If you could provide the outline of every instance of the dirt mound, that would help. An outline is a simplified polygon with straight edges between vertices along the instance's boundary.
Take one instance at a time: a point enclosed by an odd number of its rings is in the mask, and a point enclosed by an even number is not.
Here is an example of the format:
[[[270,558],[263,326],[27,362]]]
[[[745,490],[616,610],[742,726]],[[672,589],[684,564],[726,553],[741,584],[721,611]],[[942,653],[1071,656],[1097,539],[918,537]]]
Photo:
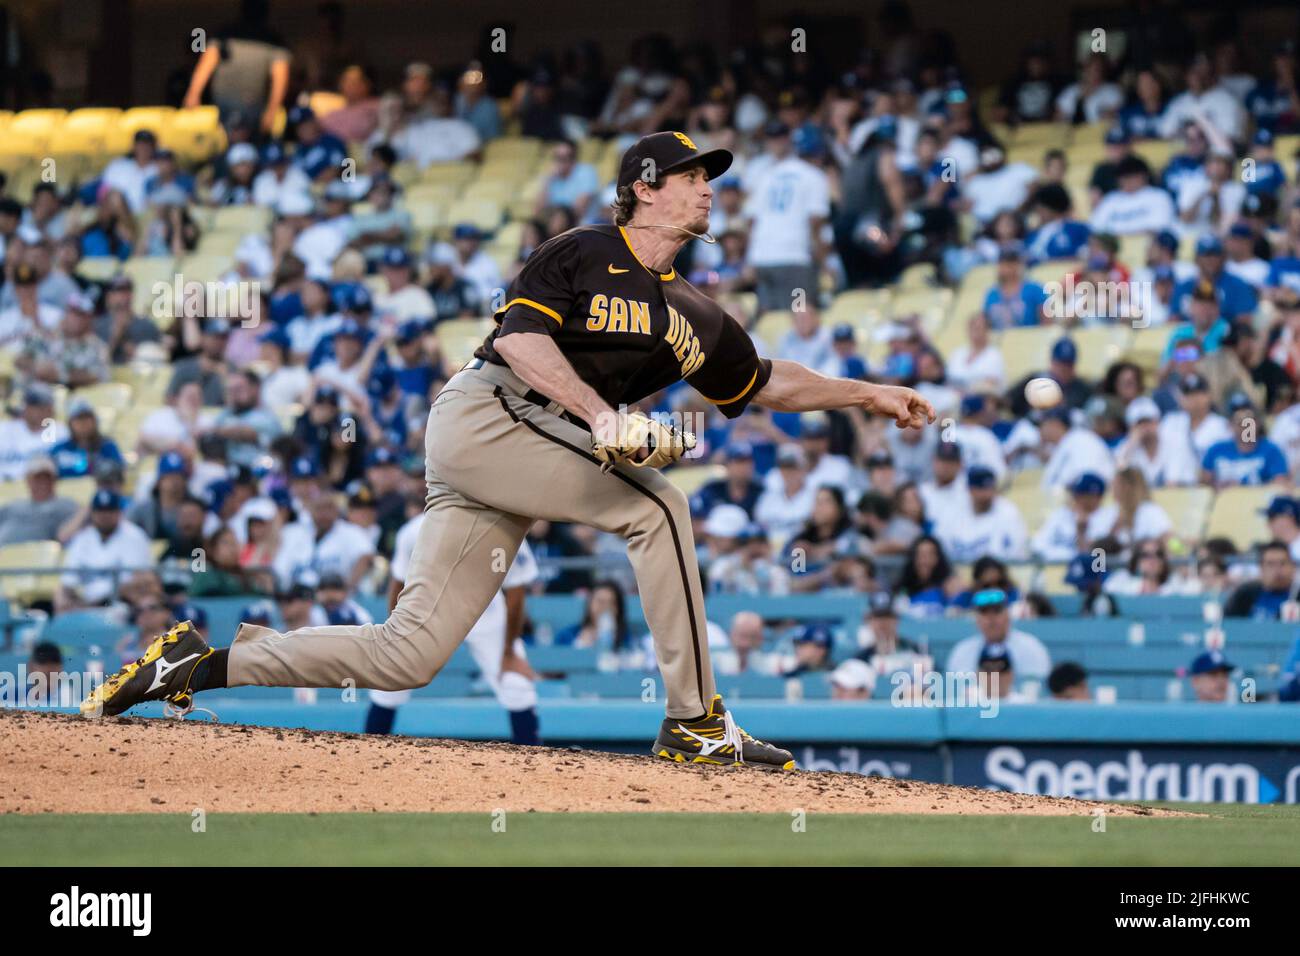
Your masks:
[[[489,812],[495,809],[576,812],[609,811],[789,812],[800,808],[810,813],[1083,814],[1101,805],[1111,814],[1164,813],[1159,811],[828,772],[777,773],[755,769],[678,765],[646,756],[434,739],[382,737],[172,720],[113,718],[93,721],[55,714],[0,710],[0,812],[187,812],[198,807],[210,812]]]

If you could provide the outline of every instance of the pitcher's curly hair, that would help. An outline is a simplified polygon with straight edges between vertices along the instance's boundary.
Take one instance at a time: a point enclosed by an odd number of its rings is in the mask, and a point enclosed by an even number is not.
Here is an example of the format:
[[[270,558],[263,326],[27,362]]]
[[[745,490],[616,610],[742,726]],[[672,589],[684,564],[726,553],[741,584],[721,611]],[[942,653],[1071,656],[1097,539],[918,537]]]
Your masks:
[[[614,224],[620,226],[625,226],[631,221],[638,203],[638,199],[634,191],[634,184],[618,187],[615,201],[611,204]],[[662,188],[662,180],[658,179],[645,182],[653,191]]]

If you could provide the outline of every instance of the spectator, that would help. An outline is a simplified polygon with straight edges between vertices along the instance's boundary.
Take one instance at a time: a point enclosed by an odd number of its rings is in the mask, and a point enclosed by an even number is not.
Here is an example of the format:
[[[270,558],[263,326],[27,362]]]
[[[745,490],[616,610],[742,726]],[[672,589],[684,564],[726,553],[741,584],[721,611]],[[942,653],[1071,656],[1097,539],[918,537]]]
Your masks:
[[[1030,200],[1037,219],[1037,227],[1024,238],[1026,256],[1031,263],[1060,259],[1074,259],[1082,256],[1090,235],[1090,229],[1086,223],[1071,218],[1072,202],[1068,191],[1062,186],[1057,184],[1040,185]]]
[[[1189,582],[1174,574],[1163,543],[1158,540],[1136,542],[1127,566],[1108,576],[1103,587],[1107,593],[1118,595],[1171,595],[1196,593],[1199,589],[1195,582]]]
[[[783,540],[796,533],[811,515],[817,488],[809,481],[807,456],[799,445],[785,444],[778,449],[776,459],[776,484],[768,481],[754,508],[755,519],[772,534]]]
[[[41,300],[39,292],[39,277],[35,269],[23,261],[12,268],[11,281],[3,290],[13,292],[13,303],[0,311],[0,347],[13,354],[17,354],[31,338],[54,333],[60,325],[63,314],[62,309]]]
[[[470,284],[474,300],[483,308],[496,301],[502,286],[500,270],[495,260],[482,245],[484,236],[480,229],[472,223],[464,222],[453,225],[450,244],[438,244],[431,253],[431,262],[445,262],[450,264],[456,276]]]
[[[1129,156],[1119,162],[1115,170],[1117,189],[1106,194],[1094,208],[1089,225],[1093,232],[1104,232],[1120,236],[1142,233],[1152,233],[1173,228],[1177,216],[1174,203],[1167,191],[1151,185],[1149,168],[1138,156]]]
[[[1047,686],[1053,700],[1089,702],[1091,697],[1087,674],[1081,665],[1073,662],[1062,662],[1054,667],[1048,677]]]
[[[141,344],[161,342],[164,336],[156,323],[136,313],[133,305],[134,283],[129,275],[119,275],[113,277],[106,286],[103,303],[104,307],[103,313],[95,319],[93,327],[95,336],[107,343],[109,360],[114,366],[130,362]]]
[[[226,362],[225,355],[230,335],[230,323],[224,319],[210,318],[203,322],[199,353],[174,363],[172,376],[167,389],[168,395],[175,395],[182,386],[190,382],[198,382],[201,392],[202,404],[206,406],[225,405],[225,383],[230,370]]]
[[[118,642],[115,649],[122,663],[128,663],[142,657],[152,642],[171,627],[174,621],[171,609],[158,597],[150,597],[135,606],[132,621],[135,629],[126,633]]]
[[[46,334],[33,335],[27,340],[14,363],[30,380],[73,388],[106,381],[109,375],[108,346],[93,333],[94,303],[83,293],[74,293],[68,300],[58,335]]]
[[[1123,104],[1123,93],[1120,87],[1108,80],[1108,61],[1104,54],[1094,53],[1085,60],[1080,67],[1078,81],[1066,87],[1058,96],[1055,101],[1057,120],[1075,125],[1096,123],[1112,118]]]
[[[211,100],[218,108],[222,124],[229,129],[238,126],[256,127],[262,134],[271,132],[289,88],[291,55],[285,44],[269,27],[267,20],[268,0],[241,0],[240,19],[217,33],[198,59],[183,104],[184,108],[193,109],[201,104],[205,91],[209,92]]]
[[[251,467],[269,447],[272,440],[281,433],[281,426],[276,416],[261,403],[261,378],[252,369],[243,369],[228,376],[226,387],[227,405],[210,426],[209,432],[226,440],[229,460],[234,464]]]
[[[1219,82],[1212,63],[1205,54],[1197,54],[1188,65],[1184,74],[1186,90],[1171,99],[1165,112],[1161,130],[1163,138],[1171,138],[1189,122],[1203,122],[1211,126],[1229,140],[1240,140],[1245,132],[1245,112],[1240,101]]]
[[[400,321],[431,319],[435,313],[434,303],[428,292],[413,281],[414,269],[409,255],[404,248],[395,246],[387,248],[380,262],[380,273],[384,281],[387,291],[377,296],[375,304],[379,313],[392,316]]]
[[[1205,352],[1215,349],[1228,328],[1227,321],[1235,320],[1239,315],[1250,321],[1258,305],[1258,295],[1252,287],[1226,270],[1224,245],[1217,235],[1205,234],[1197,240],[1195,248],[1196,276],[1180,282],[1175,291],[1176,312],[1180,316],[1191,319],[1197,330],[1195,337],[1205,339],[1207,333],[1213,326],[1214,335],[1203,343]],[[1195,302],[1209,303],[1211,294],[1217,309],[1196,311]]]
[[[1271,499],[1264,512],[1271,539],[1287,545],[1293,561],[1300,561],[1300,500],[1279,494]]]
[[[966,477],[963,470],[963,449],[954,441],[940,441],[935,450],[932,467],[933,480],[922,483],[919,487],[919,494],[924,503],[924,513],[934,529],[948,529],[956,527],[968,519],[970,506]]]
[[[607,580],[596,584],[588,595],[582,619],[579,623],[560,630],[555,634],[553,643],[559,646],[594,647],[606,652],[620,653],[632,649],[635,643],[627,620],[626,603],[622,588],[615,581]]]
[[[762,617],[754,611],[740,611],[733,617],[728,635],[728,647],[712,654],[715,673],[730,676],[747,673],[771,674],[770,656],[762,651],[765,639],[765,626]]]
[[[136,500],[130,507],[127,513],[128,520],[140,527],[152,539],[172,539],[178,531],[181,508],[190,497],[188,491],[188,466],[182,455],[173,451],[159,457],[156,476],[147,496]],[[197,538],[201,538],[202,526],[200,522]]]
[[[991,327],[998,331],[1016,327],[1041,325],[1046,321],[1045,308],[1048,300],[1044,288],[1036,282],[1026,280],[1023,251],[1013,246],[1002,249],[998,255],[996,281],[985,296],[983,310]]]
[[[829,677],[832,701],[858,701],[871,699],[877,680],[877,674],[867,662],[854,658],[843,662],[834,669]]]
[[[307,174],[298,166],[292,163],[292,158],[283,144],[273,140],[265,146],[261,156],[263,168],[255,177],[252,184],[252,202],[259,206],[275,210],[280,210],[282,201],[289,197],[303,197],[309,193],[312,183]]]
[[[824,257],[820,233],[830,214],[830,186],[823,171],[795,155],[789,128],[778,120],[765,127],[764,154],[750,165],[746,184],[748,195],[744,213],[751,223],[747,262],[755,270],[760,311],[809,312],[814,320],[819,306],[819,276]]]
[[[1006,592],[995,589],[979,591],[973,598],[976,622],[979,633],[958,642],[948,656],[945,670],[952,674],[972,674],[978,672],[980,659],[988,645],[1004,645],[1011,664],[1017,674],[1027,679],[1045,679],[1051,670],[1050,655],[1042,642],[1032,635],[1012,628]]]
[[[990,223],[999,213],[1019,211],[1026,203],[1030,194],[1030,188],[1038,178],[1038,172],[1030,165],[1020,162],[1008,163],[1003,149],[997,146],[987,146],[980,152],[980,166],[978,172],[966,180],[963,190],[963,198],[978,223]]]
[[[1182,448],[1180,454],[1187,454],[1199,466],[1213,445],[1233,438],[1232,429],[1227,419],[1213,411],[1213,404],[1208,382],[1202,374],[1191,372],[1181,377],[1177,383],[1178,411],[1169,412],[1160,422],[1160,443],[1168,442],[1172,447]]]
[[[1230,684],[1229,675],[1236,669],[1236,665],[1230,663],[1220,650],[1212,649],[1199,654],[1193,661],[1189,670],[1190,679],[1197,702],[1214,703],[1228,703],[1230,694]]]
[[[963,520],[935,529],[952,561],[961,563],[969,562],[986,555],[1005,561],[1022,561],[1028,557],[1028,537],[1023,519],[1015,505],[998,494],[995,472],[984,466],[977,464],[968,470],[966,482],[970,498],[969,510]]]
[[[386,99],[380,109],[380,128],[371,141],[389,142],[401,161],[413,163],[423,169],[436,164],[455,162],[471,158],[481,150],[483,144],[474,126],[462,119],[452,116],[448,93],[444,86],[430,84],[427,72],[421,77],[421,70],[429,69],[421,64],[413,64],[407,67],[407,84],[404,88],[405,99],[401,101]],[[411,97],[416,91],[416,87],[422,87],[427,91],[416,106]]]
[[[1125,413],[1128,434],[1115,453],[1116,466],[1121,469],[1135,468],[1141,472],[1150,487],[1183,486],[1197,483],[1199,469],[1188,445],[1167,440],[1167,433],[1162,433],[1160,411],[1155,402],[1146,396],[1138,396],[1130,402]]]
[[[832,667],[831,654],[833,640],[830,628],[820,624],[810,624],[803,627],[793,638],[793,660],[789,662],[782,675],[787,679],[802,676],[806,674],[829,671]]]
[[[60,527],[78,512],[76,502],[56,495],[56,465],[49,457],[32,457],[26,463],[25,474],[28,496],[0,506],[0,546],[35,541],[56,541]]]
[[[72,684],[66,678],[64,670],[64,658],[58,645],[48,641],[40,641],[33,645],[26,664],[27,684],[23,687],[25,706],[42,705],[64,707],[75,707],[77,703]]]
[[[1231,428],[1233,437],[1216,443],[1209,448],[1202,463],[1202,482],[1218,489],[1243,485],[1254,486],[1276,483],[1289,486],[1292,482],[1286,459],[1280,448],[1266,437],[1261,417],[1245,396],[1240,396],[1232,404]]]
[[[704,484],[694,495],[691,502],[693,513],[709,515],[717,505],[725,503],[740,506],[752,522],[756,506],[763,491],[763,485],[754,479],[754,454],[752,446],[744,442],[738,442],[727,445],[723,452],[725,476]]]
[[[156,163],[157,141],[154,132],[148,129],[140,129],[135,132],[130,153],[112,160],[105,168],[100,178],[100,192],[113,191],[121,196],[132,214],[138,215],[145,210],[147,202],[145,185],[158,171]]]
[[[365,213],[359,213],[350,219],[349,241],[360,246],[365,256],[367,264],[373,266],[380,262],[387,248],[395,246],[404,247],[410,239],[413,231],[411,215],[397,200],[400,187],[385,174],[373,178],[365,195],[369,208]]]
[[[203,395],[199,381],[188,381],[173,390],[169,388],[165,405],[148,414],[140,425],[138,439],[138,449],[145,454],[163,454],[170,451],[193,452],[203,424]]]
[[[929,534],[923,534],[914,540],[907,551],[903,568],[898,581],[897,592],[907,598],[907,614],[913,617],[930,617],[942,615],[958,591],[960,583],[938,539]]]
[[[357,63],[351,63],[344,68],[338,78],[337,88],[341,103],[338,107],[325,112],[321,117],[321,126],[324,131],[344,142],[364,142],[373,134],[378,125],[380,100],[373,95],[373,78],[366,67]]]
[[[999,392],[1005,387],[1005,365],[1001,351],[991,341],[991,326],[987,315],[983,312],[975,312],[967,321],[967,341],[949,355],[946,368],[949,383],[967,393],[989,390]]]
[[[578,163],[576,144],[569,140],[559,140],[552,145],[550,151],[551,167],[547,174],[537,201],[537,214],[551,206],[563,206],[571,209],[579,220],[583,219],[593,198],[600,188],[598,175],[594,167],[587,163]]]
[[[1002,86],[995,116],[1001,122],[1008,122],[1012,124],[1050,122],[1054,117],[1055,102],[1064,85],[1060,77],[1054,74],[1047,50],[1040,46],[1034,46],[1025,52],[1019,72]]]
[[[1069,412],[1058,406],[1043,414],[1039,423],[1040,455],[1045,457],[1042,484],[1045,489],[1061,489],[1069,486],[1085,473],[1095,473],[1105,481],[1113,477],[1115,470],[1113,456],[1107,444],[1091,429],[1085,426],[1071,424]]]
[[[241,546],[232,529],[223,525],[206,539],[203,555],[202,569],[194,574],[190,587],[191,594],[195,597],[218,597],[269,593],[269,575],[251,571],[242,567],[240,560]]]
[[[501,118],[496,100],[489,94],[481,64],[473,61],[460,76],[454,103],[454,117],[470,124],[481,141],[485,143],[501,135]]]
[[[860,649],[855,657],[869,664],[878,675],[885,676],[900,672],[908,673],[912,679],[919,679],[921,673],[929,670],[931,660],[915,642],[899,634],[899,617],[895,599],[887,590],[877,590],[868,595],[868,621],[858,630],[857,641]]]
[[[51,445],[67,438],[67,429],[53,419],[53,395],[44,385],[29,385],[23,392],[21,410],[17,416],[0,420],[0,480],[9,481],[24,478],[29,458],[46,456]]]
[[[1256,620],[1282,620],[1284,605],[1293,605],[1297,598],[1297,586],[1295,580],[1296,565],[1286,544],[1279,541],[1270,541],[1259,550],[1259,579],[1243,582],[1228,597],[1224,606],[1224,616],[1250,618]]]
[[[102,489],[95,493],[91,503],[88,524],[71,537],[63,553],[64,570],[55,598],[56,611],[63,612],[79,607],[107,605],[116,590],[122,571],[150,567],[154,564],[149,538],[139,527],[123,519],[121,501],[118,495]]]
[[[52,448],[50,454],[57,466],[59,478],[92,476],[100,460],[125,465],[123,457],[116,443],[100,432],[99,421],[94,407],[86,398],[77,397],[70,402],[68,408],[69,437]]]

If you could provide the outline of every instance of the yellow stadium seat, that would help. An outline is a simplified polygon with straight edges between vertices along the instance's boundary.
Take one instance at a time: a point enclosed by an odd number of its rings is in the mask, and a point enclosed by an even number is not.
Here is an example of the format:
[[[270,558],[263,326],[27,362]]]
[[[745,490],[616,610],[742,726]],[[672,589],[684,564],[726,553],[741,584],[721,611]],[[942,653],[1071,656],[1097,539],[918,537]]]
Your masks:
[[[712,481],[724,478],[726,473],[724,467],[720,465],[678,465],[663,473],[672,484],[688,496],[692,495],[704,485]]]
[[[518,192],[520,187],[517,183],[506,180],[486,180],[480,179],[470,184],[462,194],[464,199],[481,201],[497,207],[504,206]]]
[[[1162,325],[1145,328],[1134,329],[1123,358],[1152,373],[1158,369],[1165,348],[1173,331],[1173,324],[1167,323]]]
[[[162,145],[176,152],[183,161],[197,162],[206,159],[224,149],[226,144],[225,134],[220,124],[216,106],[202,106],[194,109],[176,111],[160,129],[159,138]]]
[[[1027,375],[1046,368],[1052,343],[1061,335],[1060,330],[1046,326],[1007,329],[1000,334],[998,344],[1003,356],[1007,382],[1014,382]]]
[[[1076,371],[1086,379],[1100,379],[1111,365],[1120,360],[1132,339],[1132,328],[1127,325],[1106,325],[1080,328],[1069,331],[1068,336],[1077,344],[1079,356]]]
[[[166,314],[170,315],[173,284],[176,276],[176,260],[168,256],[138,257],[128,259],[123,265],[123,272],[130,276],[134,282],[133,307],[137,313],[156,318],[153,307],[156,298],[163,297],[167,305]],[[166,286],[166,291],[155,292],[155,287],[158,283]]]
[[[24,167],[30,168],[35,160],[46,155],[49,136],[48,131],[41,130],[16,132],[12,130],[5,130],[3,141],[0,141],[0,169],[12,173]]]
[[[1205,533],[1205,538],[1225,537],[1231,540],[1239,550],[1248,550],[1257,544],[1269,540],[1269,535],[1263,511],[1272,497],[1278,493],[1277,487],[1237,487],[1222,489],[1215,493]]]
[[[1066,146],[1070,128],[1064,124],[1051,122],[1023,124],[1016,129],[1013,143],[1017,148],[1033,146],[1043,149]]]
[[[16,113],[8,125],[8,133],[15,135],[30,133],[40,133],[48,135],[63,122],[67,115],[67,111],[63,109],[31,109]]]
[[[429,184],[440,184],[458,189],[465,186],[476,178],[480,168],[472,162],[451,162],[431,165],[423,171],[420,177],[420,183]]]
[[[77,274],[84,278],[98,282],[105,282],[122,271],[122,262],[115,257],[107,256],[82,258],[78,263],[76,270]]]
[[[102,108],[97,107],[76,109],[68,113],[62,125],[65,130],[82,130],[88,134],[102,138],[108,128],[120,121],[122,113],[120,109],[108,107]]]
[[[1017,507],[1031,536],[1041,528],[1049,514],[1064,501],[1063,493],[1046,490],[1039,484],[1012,485],[1002,495]]]
[[[1175,149],[1175,144],[1169,141],[1159,140],[1144,140],[1134,144],[1134,152],[1146,161],[1151,168],[1154,175],[1158,178],[1161,172],[1168,163]]]
[[[771,348],[776,350],[781,339],[793,327],[793,314],[786,311],[773,311],[764,313],[758,320],[755,328],[755,332],[761,340]]]
[[[231,254],[221,254],[211,255],[195,252],[180,259],[177,264],[177,271],[182,277],[182,281],[187,283],[193,281],[204,282],[215,281],[232,268],[233,262]]]
[[[1040,591],[1050,596],[1072,594],[1077,593],[1077,589],[1073,585],[1067,584],[1065,579],[1068,569],[1068,564],[1062,563],[1044,564],[1035,575],[1035,589]]]
[[[1118,260],[1132,270],[1145,265],[1147,250],[1150,240],[1147,235],[1139,233],[1119,236],[1119,245]]]
[[[1092,146],[1102,147],[1104,143],[1104,137],[1111,125],[1103,121],[1071,127],[1070,138],[1071,156],[1078,147]]]
[[[0,546],[0,570],[23,569],[21,573],[10,573],[0,574],[0,593],[9,600],[26,603],[39,599],[51,599],[57,589],[59,577],[57,570],[61,563],[61,547],[57,541],[37,541]]]
[[[220,206],[213,212],[212,230],[247,233],[252,232],[261,233],[269,228],[272,216],[271,210],[255,205]]]
[[[1183,540],[1198,541],[1202,538],[1210,513],[1214,497],[1213,490],[1204,486],[1190,487],[1173,487],[1151,489],[1151,500],[1165,511],[1171,520],[1175,535]]]
[[[936,279],[936,271],[933,264],[924,262],[912,265],[903,270],[897,281],[896,287],[901,290],[919,288],[932,288]]]
[[[879,324],[889,314],[892,295],[891,289],[852,290],[841,293],[834,298],[824,316],[826,322],[830,324],[848,323],[860,328],[866,328]]]
[[[28,496],[28,489],[24,480],[9,480],[0,482],[0,505],[5,505],[12,502],[26,500]]]
[[[535,163],[542,157],[545,143],[541,140],[536,138],[509,136],[502,136],[488,142],[483,152],[485,164],[505,160]]]
[[[117,443],[120,449],[128,459],[137,454],[140,427],[143,422],[162,402],[158,402],[147,406],[143,404],[143,397],[141,403],[123,411],[117,415],[108,433]]]
[[[57,482],[57,491],[60,496],[68,498],[81,505],[88,505],[96,490],[96,482],[94,476],[82,476],[84,477],[62,478]]]
[[[232,259],[236,250],[248,233],[240,231],[212,230],[202,233],[196,253],[204,257],[216,257],[228,260]]]
[[[1027,278],[1040,284],[1062,281],[1067,273],[1075,271],[1083,264],[1077,260],[1049,260],[1030,267],[1027,271]]]
[[[75,396],[86,400],[99,411],[110,409],[121,411],[131,407],[134,400],[134,389],[129,383],[110,381],[81,387],[75,391]]]
[[[434,331],[447,368],[458,369],[472,358],[475,351],[490,332],[492,327],[492,319],[455,319],[438,323]]]
[[[466,198],[457,200],[447,208],[446,225],[454,226],[463,223],[471,223],[484,232],[493,233],[503,224],[503,212],[499,204],[493,201]]]

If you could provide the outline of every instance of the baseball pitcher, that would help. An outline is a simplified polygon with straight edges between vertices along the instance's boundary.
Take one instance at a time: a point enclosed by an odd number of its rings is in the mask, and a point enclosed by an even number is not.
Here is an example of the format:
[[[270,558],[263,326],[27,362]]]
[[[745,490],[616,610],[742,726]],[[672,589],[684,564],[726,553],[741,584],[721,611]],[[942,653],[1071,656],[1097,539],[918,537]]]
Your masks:
[[[757,740],[741,730],[715,690],[705,634],[705,612],[686,496],[657,471],[688,452],[694,437],[625,408],[682,379],[732,419],[751,403],[790,412],[856,407],[890,417],[901,427],[922,428],[936,418],[930,403],[910,389],[823,376],[791,361],[760,359],[743,327],[675,272],[672,262],[686,241],[706,235],[714,180],[729,168],[733,156],[723,149],[702,152],[681,132],[645,136],[625,153],[619,170],[614,225],[578,227],[543,244],[529,258],[496,316],[496,327],[471,362],[450,380],[431,405],[426,434],[427,508],[399,601],[383,624],[302,628],[285,633],[242,623],[229,649],[213,650],[186,621],[156,640],[141,659],[112,676],[83,702],[83,713],[119,714],[140,701],[165,699],[185,709],[198,691],[240,685],[338,687],[344,684],[391,691],[422,686],[435,676],[490,602],[533,519],[588,524],[625,538],[664,684],[667,711],[652,753],[678,762],[739,763],[794,770],[790,752]]]

